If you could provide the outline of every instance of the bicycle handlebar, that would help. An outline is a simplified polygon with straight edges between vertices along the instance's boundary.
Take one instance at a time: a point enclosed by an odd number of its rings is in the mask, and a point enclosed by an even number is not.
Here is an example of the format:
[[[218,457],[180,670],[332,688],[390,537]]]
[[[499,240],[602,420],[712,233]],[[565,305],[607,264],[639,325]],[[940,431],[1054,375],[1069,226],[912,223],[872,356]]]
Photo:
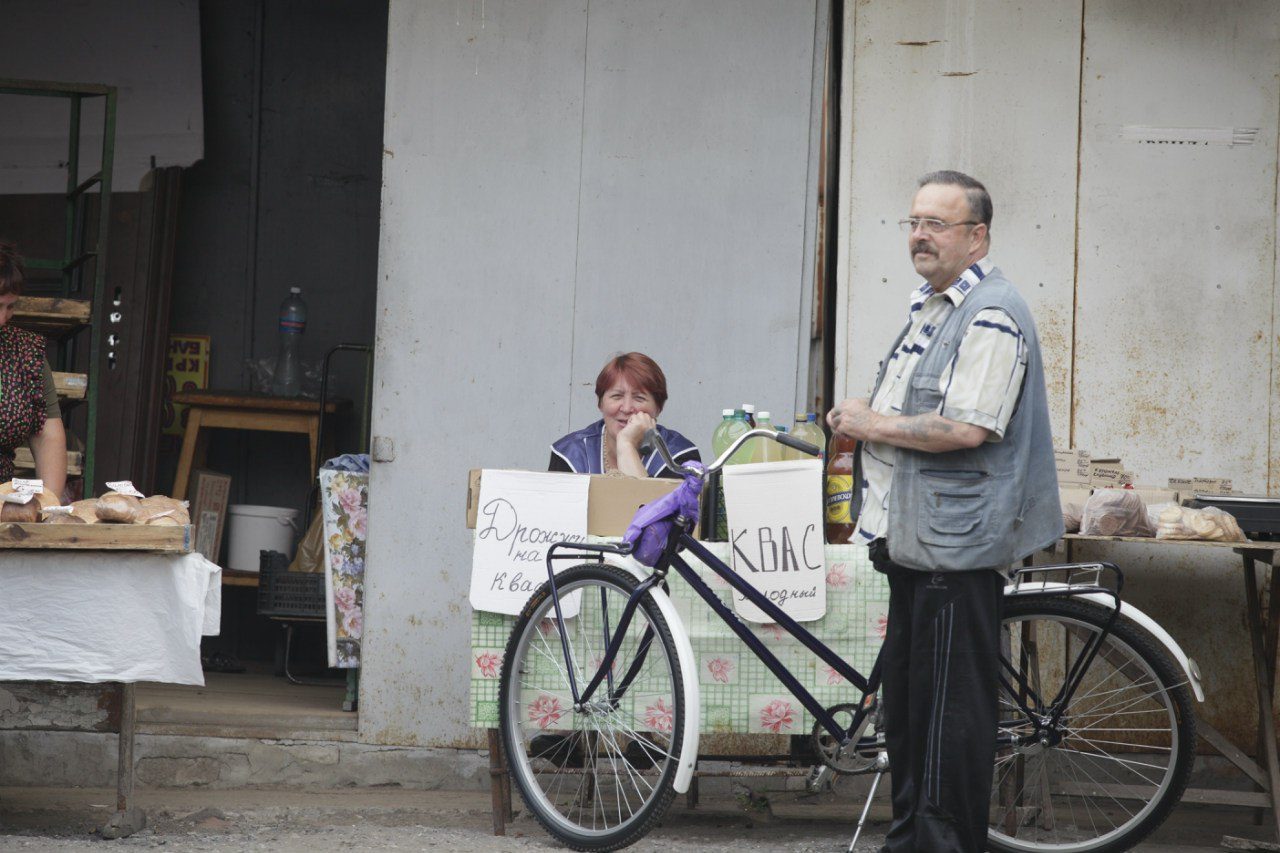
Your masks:
[[[720,457],[705,468],[703,474],[709,474],[720,470],[741,446],[749,439],[755,437],[769,438],[812,456],[820,456],[821,449],[809,443],[790,435],[769,429],[752,429],[741,436],[722,453]],[[677,473],[688,475],[698,473],[693,469],[678,465],[671,456],[669,450],[661,436],[655,428],[646,431],[643,444],[656,448],[668,468]]]

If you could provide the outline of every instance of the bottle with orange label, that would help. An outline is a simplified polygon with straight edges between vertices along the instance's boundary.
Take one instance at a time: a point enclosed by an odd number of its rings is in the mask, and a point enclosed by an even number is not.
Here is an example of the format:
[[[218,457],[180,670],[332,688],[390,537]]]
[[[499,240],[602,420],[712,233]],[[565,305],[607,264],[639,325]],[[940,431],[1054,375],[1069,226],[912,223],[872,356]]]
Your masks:
[[[825,501],[825,536],[827,544],[845,544],[852,541],[856,523],[852,515],[852,500],[854,485],[854,455],[857,443],[855,439],[833,432],[827,454]]]

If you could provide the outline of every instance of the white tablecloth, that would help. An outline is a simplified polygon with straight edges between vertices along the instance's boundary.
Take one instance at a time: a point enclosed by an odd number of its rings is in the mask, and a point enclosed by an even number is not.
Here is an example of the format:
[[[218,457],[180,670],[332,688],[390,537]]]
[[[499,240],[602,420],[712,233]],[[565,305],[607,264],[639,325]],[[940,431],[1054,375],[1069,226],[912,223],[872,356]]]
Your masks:
[[[204,685],[200,656],[200,636],[219,634],[221,595],[220,568],[199,554],[176,555],[115,551],[93,552],[0,550],[0,680],[42,680],[88,682],[157,682]]]

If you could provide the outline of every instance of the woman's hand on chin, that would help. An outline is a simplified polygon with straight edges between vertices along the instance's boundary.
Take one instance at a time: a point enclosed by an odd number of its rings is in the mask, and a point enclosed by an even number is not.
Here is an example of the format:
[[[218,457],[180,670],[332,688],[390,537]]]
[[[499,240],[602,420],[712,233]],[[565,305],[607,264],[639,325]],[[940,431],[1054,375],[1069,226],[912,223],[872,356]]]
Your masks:
[[[618,437],[619,444],[625,444],[638,449],[642,442],[646,432],[656,426],[656,420],[648,414],[643,412],[637,412],[630,417],[626,426],[619,432]]]

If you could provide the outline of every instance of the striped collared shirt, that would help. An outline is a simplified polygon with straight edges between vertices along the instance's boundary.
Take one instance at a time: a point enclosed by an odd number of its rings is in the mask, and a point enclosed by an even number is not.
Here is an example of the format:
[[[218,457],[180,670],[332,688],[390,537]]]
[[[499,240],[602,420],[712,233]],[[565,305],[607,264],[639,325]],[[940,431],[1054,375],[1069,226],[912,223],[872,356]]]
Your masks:
[[[1026,341],[1014,320],[998,307],[978,312],[968,327],[954,356],[939,377],[939,390],[943,397],[937,413],[948,419],[980,426],[990,431],[989,441],[1001,441],[1017,402],[1027,362]],[[899,415],[913,373],[939,327],[994,267],[986,256],[968,268],[946,291],[937,294],[927,281],[911,294],[908,332],[895,352],[870,405],[877,414]],[[862,507],[855,541],[866,543],[885,535],[888,525],[887,511],[896,452],[892,445],[864,442],[862,454]]]

